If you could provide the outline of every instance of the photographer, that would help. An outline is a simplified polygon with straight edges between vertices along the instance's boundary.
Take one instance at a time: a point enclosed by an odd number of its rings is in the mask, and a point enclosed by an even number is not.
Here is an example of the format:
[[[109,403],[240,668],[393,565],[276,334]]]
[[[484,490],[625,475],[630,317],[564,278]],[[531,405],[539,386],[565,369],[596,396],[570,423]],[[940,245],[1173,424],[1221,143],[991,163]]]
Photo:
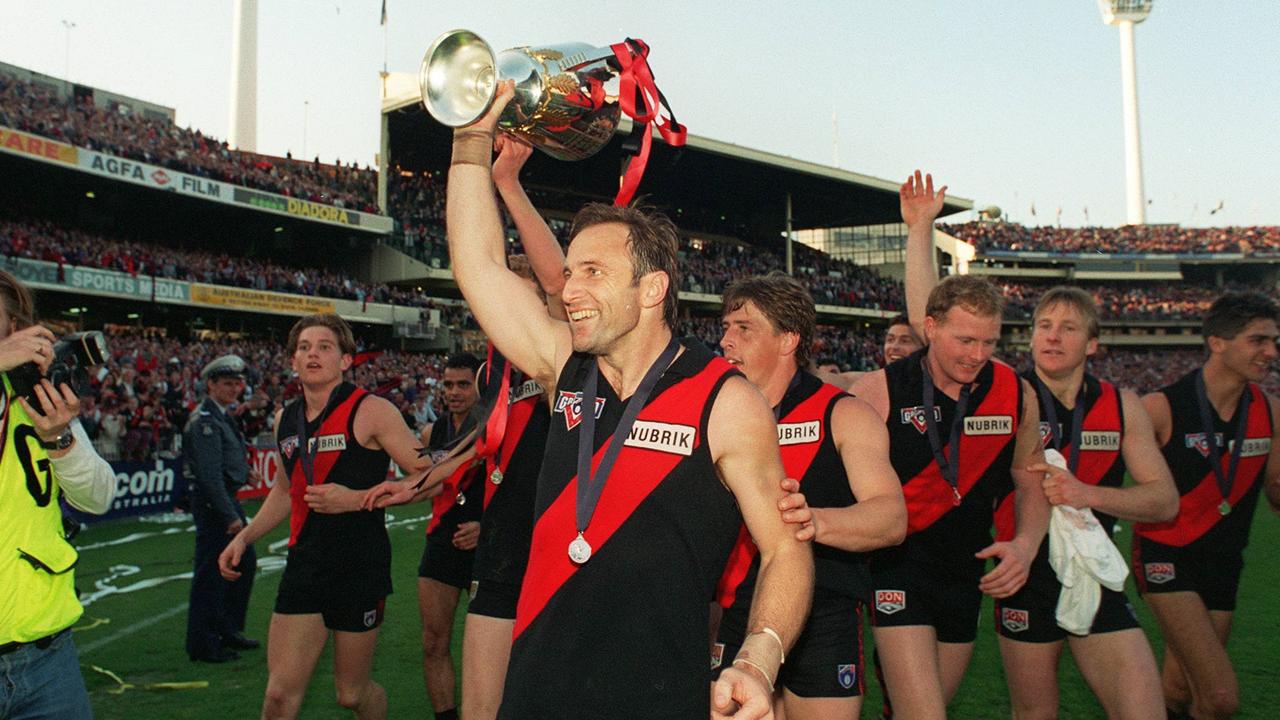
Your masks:
[[[13,275],[0,270],[0,367],[3,395],[0,418],[3,446],[0,456],[0,678],[0,708],[15,717],[91,718],[92,712],[69,629],[83,613],[75,592],[73,568],[79,556],[64,536],[59,498],[63,495],[78,509],[99,515],[109,509],[115,493],[115,476],[109,464],[98,456],[76,417],[81,403],[68,383],[56,387],[42,376],[24,398],[17,377],[35,369],[44,376],[55,358],[54,334],[34,321],[34,302],[31,294]]]

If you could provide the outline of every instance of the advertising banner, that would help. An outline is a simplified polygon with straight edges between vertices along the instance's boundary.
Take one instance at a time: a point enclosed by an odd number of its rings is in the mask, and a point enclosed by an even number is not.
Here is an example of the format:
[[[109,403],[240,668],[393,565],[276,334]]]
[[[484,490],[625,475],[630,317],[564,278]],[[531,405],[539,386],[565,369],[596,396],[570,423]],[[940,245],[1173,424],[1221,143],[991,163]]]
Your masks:
[[[157,189],[170,191],[189,196],[228,203],[232,202],[233,186],[227,184],[132,160],[126,159],[87,149],[80,149],[77,164],[81,169],[90,173]]]
[[[3,267],[25,283],[41,287],[52,286],[68,290],[79,290],[106,295],[127,297],[133,299],[147,301],[154,299],[159,301],[184,303],[189,302],[188,283],[156,277],[154,292],[152,287],[153,281],[152,277],[77,266],[64,266],[60,271],[56,263],[19,258],[3,263]]]
[[[248,456],[250,468],[256,470],[261,477],[261,482],[247,484],[236,493],[237,499],[247,499],[265,496],[274,484],[276,476],[281,466],[281,460],[277,449],[264,449],[252,447],[248,451]]]
[[[219,286],[194,283],[190,285],[190,299],[192,303],[236,309],[292,315],[307,315],[321,313],[335,313],[335,305],[332,299],[317,297],[296,295],[226,286]]]
[[[23,155],[43,160],[77,165],[77,148],[58,141],[0,126],[0,149],[15,154]]]
[[[394,226],[391,218],[313,202],[307,200],[266,193],[236,186],[233,197],[236,203],[262,210],[334,224],[360,228],[382,232],[391,232]]]
[[[180,459],[157,459],[145,462],[133,462],[121,461],[110,463],[116,474],[116,493],[111,508],[103,515],[90,515],[71,508],[70,514],[81,521],[90,522],[173,511],[175,501],[187,495],[187,482],[182,476]]]

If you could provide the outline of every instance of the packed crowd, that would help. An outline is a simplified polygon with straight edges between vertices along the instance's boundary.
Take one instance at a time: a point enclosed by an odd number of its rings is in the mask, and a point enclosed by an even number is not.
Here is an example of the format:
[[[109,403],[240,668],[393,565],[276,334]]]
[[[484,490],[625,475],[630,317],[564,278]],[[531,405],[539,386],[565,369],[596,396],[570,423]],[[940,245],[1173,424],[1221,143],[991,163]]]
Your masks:
[[[448,268],[448,254],[444,224],[445,181],[440,173],[398,174],[393,175],[389,191],[389,206],[403,233],[402,241],[405,252],[437,268]],[[900,310],[906,307],[901,283],[882,277],[875,271],[846,261],[837,260],[797,243],[794,247],[794,263],[818,304]],[[685,237],[681,245],[681,290],[718,295],[730,281],[741,276],[762,274],[785,269],[781,254],[750,245],[725,242],[697,241]],[[552,219],[548,224],[561,242],[568,242],[570,223]],[[518,235],[510,218],[505,218],[508,241],[518,248]]]
[[[203,392],[199,371],[215,357],[234,352],[244,358],[249,369],[244,399],[231,410],[248,438],[263,446],[270,446],[273,414],[300,391],[281,343],[263,340],[220,340],[181,342],[172,339],[119,334],[108,338],[109,359],[91,375],[91,391],[82,397],[81,419],[100,454],[110,460],[144,460],[158,453],[171,454],[180,450],[180,434]],[[439,355],[379,351],[360,354],[350,374],[351,381],[394,402],[411,427],[421,428],[434,421],[441,410],[435,388],[441,376],[444,358]]]
[[[817,364],[836,364],[844,371],[864,371],[879,368],[883,364],[882,345],[882,332],[878,330],[862,332],[846,327],[819,325],[815,328],[814,346],[811,355]],[[720,319],[715,317],[692,317],[681,320],[680,335],[698,338],[714,351],[719,352],[719,343],[723,333]]]
[[[50,87],[0,74],[0,125],[118,156],[169,168],[192,175],[345,208],[376,213],[377,170],[337,161],[332,165],[293,159],[291,155],[283,159],[233,150],[226,143],[194,130],[180,128],[165,119],[145,117],[140,113],[95,107],[91,97],[60,98]]]
[[[1095,298],[1103,320],[1152,321],[1199,321],[1215,299],[1225,292],[1268,292],[1264,287],[1232,283],[1218,289],[1188,284],[1149,284],[1123,286],[1103,285],[1084,286]],[[1006,300],[1005,318],[1012,320],[1029,320],[1041,294],[1050,286],[1045,284],[1013,283],[997,283]]]
[[[1132,225],[1117,227],[1093,227],[1065,228],[1048,226],[1030,227],[1008,222],[969,222],[961,224],[940,224],[938,229],[975,246],[979,253],[994,251],[1021,252],[1141,254],[1181,253],[1186,254],[1241,253],[1248,255],[1269,255],[1280,252],[1280,226],[1228,227],[1191,228],[1174,225]]]
[[[847,261],[837,260],[803,245],[795,244],[793,248],[793,262],[797,274],[807,286],[815,302],[820,305],[850,306],[902,311],[905,307],[905,296],[901,282],[882,277],[875,271]],[[728,283],[737,278],[785,270],[783,255],[750,245],[721,242],[697,242],[687,239],[682,240],[681,255],[681,285],[683,290],[700,293],[721,294]]]
[[[92,391],[85,396],[80,416],[100,453],[109,460],[143,460],[157,453],[175,453],[179,448],[179,437],[191,411],[201,399],[200,369],[212,359],[226,353],[239,353],[246,361],[249,374],[244,401],[232,409],[247,436],[265,446],[270,446],[273,414],[299,391],[281,343],[267,340],[213,340],[186,342],[165,338],[119,335],[107,338],[111,356],[91,377]],[[412,428],[422,429],[444,411],[436,386],[443,373],[443,355],[377,351],[360,354],[349,376],[354,383],[393,401]],[[1154,391],[1178,378],[1204,361],[1200,349],[1127,350],[1103,348],[1089,360],[1088,371],[1142,393]],[[882,364],[880,331],[861,332],[847,327],[817,326],[812,356],[817,363],[834,363],[845,371],[871,370]],[[683,319],[679,334],[698,338],[716,350],[722,333],[718,317]],[[1022,370],[1030,367],[1030,355],[1021,353],[1001,355]],[[1280,376],[1272,373],[1265,388],[1280,395]]]
[[[382,284],[362,284],[346,274],[327,269],[289,267],[267,259],[254,259],[188,249],[177,249],[115,237],[107,237],[42,220],[0,220],[0,257],[44,260],[64,266],[79,266],[111,270],[130,274],[286,293],[417,307],[441,309],[446,324],[456,325],[465,323],[465,309],[439,303],[418,293]]]
[[[1146,320],[1199,320],[1212,302],[1223,291],[1192,285],[1147,284],[1122,286],[1102,285],[1086,287],[1093,295],[1103,319]],[[1012,320],[1029,320],[1041,295],[1047,289],[1047,285],[1002,282],[997,284],[1006,299],[1005,318]],[[1232,287],[1236,290],[1245,290],[1245,287]]]

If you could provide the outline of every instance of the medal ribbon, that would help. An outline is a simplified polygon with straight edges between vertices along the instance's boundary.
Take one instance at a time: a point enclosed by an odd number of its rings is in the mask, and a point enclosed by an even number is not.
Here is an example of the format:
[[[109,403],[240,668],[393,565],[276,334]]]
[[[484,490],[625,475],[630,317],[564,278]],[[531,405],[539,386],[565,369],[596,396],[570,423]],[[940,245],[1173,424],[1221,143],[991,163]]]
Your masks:
[[[788,396],[792,394],[800,384],[800,372],[797,370],[790,381],[788,387],[778,405],[773,408],[773,413],[775,417],[775,423],[781,420],[783,404]]]
[[[1212,417],[1212,407],[1208,399],[1202,370],[1196,374],[1195,382],[1197,397],[1197,403],[1202,425],[1210,451],[1209,459],[1223,500],[1228,503],[1238,466],[1246,433],[1251,394],[1248,386],[1245,387],[1238,405],[1239,418],[1232,443],[1231,454],[1228,471],[1224,474],[1221,466],[1220,451]]]
[[[960,503],[961,497],[958,487],[958,478],[960,454],[960,436],[970,396],[970,385],[964,385],[957,400],[955,415],[951,423],[949,444],[951,449],[951,458],[947,456],[946,448],[942,446],[934,412],[934,387],[931,375],[925,364],[926,360],[922,357],[921,364],[924,376],[922,397],[928,437],[935,460],[944,479],[951,487],[955,496],[956,504]]]
[[[1086,390],[1085,383],[1082,379],[1072,412],[1072,422],[1068,439],[1070,446],[1068,467],[1073,476],[1077,471],[1081,442]],[[1055,396],[1037,375],[1033,374],[1043,418],[1049,425],[1051,446],[1055,449],[1061,451],[1063,444],[1060,425],[1057,420]]]
[[[509,410],[509,395],[511,379],[511,363],[490,344],[486,366],[485,399],[490,403],[489,414],[485,424],[479,433],[476,442],[476,453],[478,457],[491,458],[495,456],[504,438]],[[494,393],[493,372],[495,362],[502,364],[501,379]]]
[[[587,373],[580,402],[583,417],[578,443],[578,454],[575,517],[577,530],[580,535],[586,531],[611,470],[636,419],[665,370],[674,359],[679,348],[679,341],[673,336],[664,350],[647,371],[624,411],[617,427],[609,441],[594,477],[591,472],[595,429],[595,408],[598,384],[598,363],[593,359]]]
[[[306,405],[305,394],[302,399],[302,404],[298,416],[298,431],[300,459],[304,476],[309,486],[315,484],[314,471],[315,458],[318,453],[318,442],[315,453],[311,451],[307,434]],[[335,406],[341,382],[331,392],[325,406],[317,419],[317,423],[322,423]]]

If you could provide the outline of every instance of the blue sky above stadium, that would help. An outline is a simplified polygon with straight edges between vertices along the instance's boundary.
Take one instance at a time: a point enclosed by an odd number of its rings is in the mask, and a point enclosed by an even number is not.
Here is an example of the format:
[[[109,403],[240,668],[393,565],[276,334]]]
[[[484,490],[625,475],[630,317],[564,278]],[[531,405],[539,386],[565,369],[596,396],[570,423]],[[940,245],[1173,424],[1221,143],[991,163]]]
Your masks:
[[[893,179],[924,166],[981,207],[994,203],[1023,224],[1054,224],[1060,207],[1062,225],[1115,225],[1124,222],[1123,146],[1118,35],[1103,23],[1093,0],[1041,0],[1026,2],[743,0],[733,3],[651,1],[643,3],[388,0],[388,27],[379,26],[380,0],[263,0],[260,4],[259,151],[282,155],[305,152],[326,160],[372,162],[377,146],[378,70],[415,71],[425,49],[439,32],[463,26],[499,47],[571,40],[605,45],[631,35],[649,42],[653,71],[681,121],[698,135]],[[1280,4],[1269,0],[1224,2],[1157,0],[1151,17],[1137,28],[1138,81],[1149,221],[1202,225],[1280,224],[1280,140],[1275,133],[1280,104],[1275,78],[1280,51],[1272,36],[1280,26]],[[179,122],[225,138],[228,126],[232,0],[190,3],[158,0],[0,0],[0,61],[176,108]]]

